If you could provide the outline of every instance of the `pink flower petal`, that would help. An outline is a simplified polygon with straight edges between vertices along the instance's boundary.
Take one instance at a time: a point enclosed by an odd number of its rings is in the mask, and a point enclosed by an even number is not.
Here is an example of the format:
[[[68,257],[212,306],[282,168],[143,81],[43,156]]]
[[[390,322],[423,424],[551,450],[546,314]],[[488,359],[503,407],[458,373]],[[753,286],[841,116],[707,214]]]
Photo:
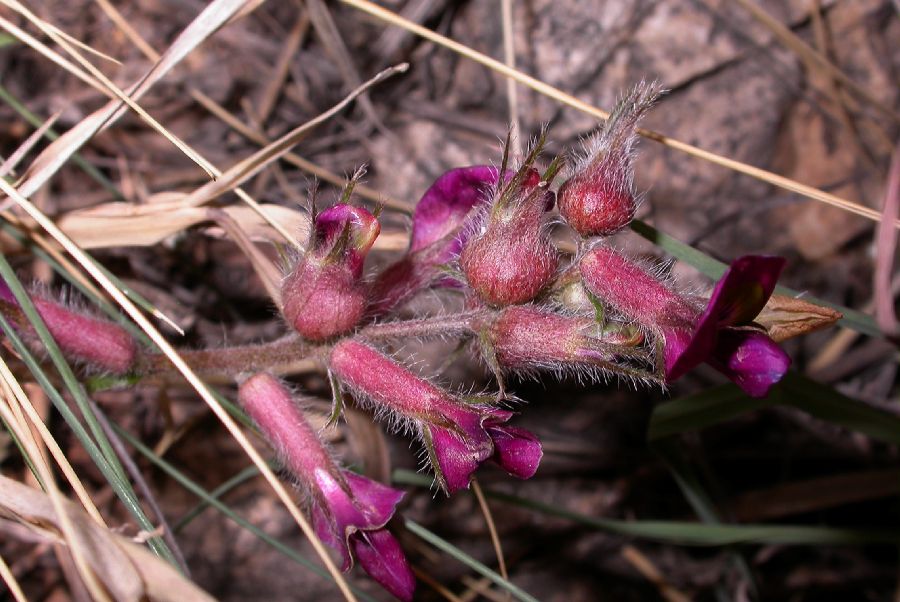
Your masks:
[[[791,364],[791,359],[775,342],[763,333],[755,331],[731,329],[725,329],[720,332],[717,344],[709,363],[724,374],[751,397],[765,397],[771,387],[782,379]]]
[[[527,479],[533,476],[537,470],[543,455],[541,443],[533,433],[521,428],[504,426],[490,426],[487,430],[494,444],[494,453],[493,460],[509,473],[514,476],[521,479]]]
[[[412,601],[416,583],[414,576],[400,545],[390,532],[385,529],[361,532],[354,535],[351,540],[354,555],[363,569],[377,582],[396,598],[405,602]]]

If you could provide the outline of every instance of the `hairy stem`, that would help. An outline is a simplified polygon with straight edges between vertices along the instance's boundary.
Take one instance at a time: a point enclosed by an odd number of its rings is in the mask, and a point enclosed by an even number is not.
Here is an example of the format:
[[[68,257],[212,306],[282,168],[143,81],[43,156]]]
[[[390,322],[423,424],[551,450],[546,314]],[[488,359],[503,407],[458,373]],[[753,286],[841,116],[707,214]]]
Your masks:
[[[412,320],[394,321],[369,325],[362,329],[358,334],[370,340],[414,337],[456,337],[476,332],[478,325],[490,316],[490,312],[479,310],[452,315],[445,315]]]
[[[234,376],[240,373],[267,370],[278,372],[288,372],[299,363],[313,358],[321,348],[305,342],[295,335],[290,335],[275,341],[261,344],[198,350],[179,350],[180,354],[192,369],[205,376],[218,375]],[[138,358],[135,370],[137,374],[152,376],[174,374],[176,370],[162,353],[143,353]]]

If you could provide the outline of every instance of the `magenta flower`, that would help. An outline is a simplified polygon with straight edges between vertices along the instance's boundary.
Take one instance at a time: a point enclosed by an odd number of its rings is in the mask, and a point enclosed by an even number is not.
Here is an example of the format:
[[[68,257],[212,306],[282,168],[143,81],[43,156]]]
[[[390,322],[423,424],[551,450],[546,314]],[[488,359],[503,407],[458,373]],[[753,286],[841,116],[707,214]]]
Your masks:
[[[671,382],[704,361],[721,371],[752,397],[766,396],[770,387],[782,378],[790,364],[790,359],[782,349],[752,323],[771,295],[784,264],[784,258],[748,255],[735,260],[717,285],[705,309],[692,299],[681,296],[644,269],[607,247],[595,247],[581,258],[580,269],[585,287],[602,302],[610,306],[626,318],[661,336],[663,361],[666,379]]]
[[[138,353],[137,343],[126,329],[114,323],[42,298],[32,293],[30,298],[54,339],[64,354],[92,369],[115,374],[125,374],[133,367]],[[37,334],[26,318],[12,292],[4,282],[0,281],[0,310],[24,339],[30,343],[38,342]]]
[[[377,219],[365,209],[343,204],[339,204],[322,212],[315,217],[307,250],[284,280],[282,287],[283,316],[305,339],[320,341],[348,332],[362,320],[366,310],[368,295],[367,288],[361,280],[363,262],[380,231],[380,225]]]
[[[471,230],[464,227],[474,208],[486,199],[490,191],[496,184],[499,170],[486,164],[453,169],[440,176],[417,203],[413,218],[410,248],[404,257],[384,270],[373,283],[373,304],[369,311],[376,315],[381,315],[400,305],[422,290],[434,286],[453,286],[457,283],[452,279],[443,277],[441,268],[456,258]]]
[[[359,402],[374,404],[379,411],[386,411],[399,418],[402,424],[422,438],[440,487],[449,493],[468,487],[473,473],[484,461],[492,460],[513,476],[524,479],[534,476],[542,456],[541,443],[531,432],[505,425],[514,413],[485,404],[465,402],[414,374],[398,363],[365,343],[355,340],[345,340],[336,344],[331,355],[329,366],[333,374],[355,393]]]
[[[415,579],[399,544],[386,527],[405,493],[340,468],[305,418],[293,395],[274,377],[265,373],[259,373],[244,381],[239,388],[239,401],[275,449],[279,451],[285,464],[306,494],[308,507],[317,536],[341,556],[343,571],[350,570],[354,558],[370,576],[400,600],[412,600],[415,587]]]

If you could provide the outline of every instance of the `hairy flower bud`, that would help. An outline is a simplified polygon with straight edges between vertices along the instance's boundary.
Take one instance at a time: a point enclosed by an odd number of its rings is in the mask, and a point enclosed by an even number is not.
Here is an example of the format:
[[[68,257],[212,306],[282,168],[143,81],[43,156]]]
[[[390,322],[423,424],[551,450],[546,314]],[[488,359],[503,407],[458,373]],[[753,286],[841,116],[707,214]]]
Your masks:
[[[128,331],[121,326],[110,321],[95,317],[32,294],[31,299],[38,313],[61,350],[67,357],[82,362],[91,369],[118,374],[126,374],[133,366],[138,353],[137,343]],[[12,292],[6,285],[0,282],[0,311],[30,344],[38,341],[37,334],[27,319]]]
[[[340,554],[344,571],[350,570],[354,558],[378,582],[400,600],[412,600],[416,580],[399,545],[386,527],[405,493],[339,467],[306,419],[294,396],[271,374],[259,373],[244,381],[239,388],[239,401],[275,449],[279,451],[286,466],[297,479],[299,485],[305,492],[315,532],[322,541]]]
[[[365,313],[368,300],[368,291],[361,279],[364,260],[380,231],[380,225],[377,219],[365,209],[340,203],[318,214],[312,229],[309,247],[284,280],[282,287],[283,314],[286,319],[304,338],[314,341],[325,340],[349,331],[359,323]]]
[[[533,156],[508,183],[499,187],[489,205],[478,230],[465,244],[460,255],[460,265],[470,286],[482,301],[493,306],[504,306],[523,303],[533,300],[553,278],[559,265],[559,253],[548,236],[544,216],[554,201],[553,193],[547,190],[547,183],[531,165]]]
[[[491,459],[512,475],[529,479],[535,472],[542,456],[541,444],[534,435],[525,430],[504,425],[514,413],[484,404],[467,403],[412,373],[406,368],[367,344],[349,338],[335,345],[330,358],[329,367],[333,374],[356,395],[358,402],[371,402],[379,409],[399,418],[401,422],[422,438],[438,482],[445,491],[451,492],[468,487],[473,473],[484,462]]]
[[[634,174],[632,149],[636,137],[635,130],[637,123],[659,96],[661,90],[654,84],[641,84],[619,102],[602,129],[584,144],[585,152],[576,162],[558,193],[559,211],[568,224],[583,237],[610,235],[628,225],[634,217],[637,205],[633,181]]]
[[[501,369],[513,371],[528,371],[538,369],[552,369],[557,370],[582,366],[608,369],[614,372],[625,372],[626,368],[616,366],[617,357],[635,355],[634,348],[641,343],[642,337],[639,331],[620,324],[603,327],[592,318],[564,315],[547,310],[526,306],[518,306],[504,309],[488,329],[488,337],[492,352]]]

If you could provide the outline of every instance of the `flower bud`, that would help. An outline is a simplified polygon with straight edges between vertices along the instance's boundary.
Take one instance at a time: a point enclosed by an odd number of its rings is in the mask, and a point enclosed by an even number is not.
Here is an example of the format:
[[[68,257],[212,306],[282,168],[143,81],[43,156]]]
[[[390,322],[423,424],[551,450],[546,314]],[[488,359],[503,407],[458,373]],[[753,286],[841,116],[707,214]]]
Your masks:
[[[628,225],[634,217],[637,205],[633,182],[634,173],[632,148],[635,140],[635,129],[638,121],[653,104],[660,94],[659,88],[654,84],[641,84],[619,102],[602,129],[584,144],[585,152],[576,162],[558,193],[559,211],[568,224],[583,237],[604,236],[612,234]]]
[[[268,373],[258,373],[244,381],[239,388],[238,400],[275,449],[279,451],[285,464],[307,496],[307,503],[317,537],[341,555],[343,572],[349,570],[355,558],[371,577],[400,600],[412,600],[415,586],[415,579],[399,544],[386,527],[405,493],[341,468],[334,459],[306,418],[295,397],[278,379]]]
[[[61,350],[67,357],[82,362],[90,368],[115,374],[125,374],[132,368],[138,353],[137,343],[128,331],[118,324],[71,309],[62,304],[43,299],[32,293],[31,299],[38,313]],[[9,288],[0,281],[0,311],[29,343],[36,343],[39,338]]]
[[[479,231],[465,243],[460,256],[460,264],[469,285],[483,302],[493,306],[502,306],[525,303],[534,299],[552,279],[559,265],[559,254],[546,229],[544,217],[549,207],[553,206],[554,194],[547,189],[547,180],[542,179],[537,171],[530,167],[532,157],[511,180],[497,190],[483,218]]]
[[[361,341],[346,339],[336,344],[330,358],[329,367],[333,374],[356,395],[358,402],[371,402],[380,411],[385,411],[422,438],[438,483],[448,493],[468,487],[473,473],[484,462],[491,459],[517,478],[530,478],[536,471],[542,456],[540,441],[530,432],[505,424],[514,414],[489,405],[466,403],[448,392],[417,376],[391,358]]]
[[[619,356],[634,356],[634,350],[643,340],[640,332],[621,324],[614,324],[605,329],[592,318],[564,315],[528,306],[521,306],[504,309],[487,331],[494,356],[501,369],[513,371],[528,371],[538,369],[559,369],[589,366],[618,371],[615,362]]]
[[[366,310],[368,299],[367,289],[361,279],[364,260],[380,231],[380,225],[377,219],[365,209],[339,203],[316,216],[308,249],[284,280],[282,287],[283,316],[305,338],[312,341],[325,340],[349,331],[360,322]]]

